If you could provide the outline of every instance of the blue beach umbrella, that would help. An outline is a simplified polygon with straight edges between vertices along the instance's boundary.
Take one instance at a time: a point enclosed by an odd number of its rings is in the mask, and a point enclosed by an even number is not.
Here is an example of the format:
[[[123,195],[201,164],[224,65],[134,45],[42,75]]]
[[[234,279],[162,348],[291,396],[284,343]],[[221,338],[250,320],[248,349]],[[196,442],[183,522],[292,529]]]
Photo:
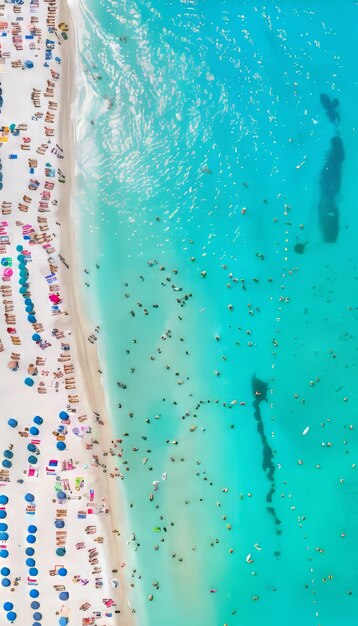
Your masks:
[[[13,458],[13,452],[10,450],[5,450],[4,453],[4,457],[9,459]]]
[[[26,261],[26,257],[22,254],[20,254],[17,256],[17,260],[21,263],[25,262]]]
[[[37,526],[33,525],[29,525],[28,528],[28,532],[32,534],[36,533],[37,531]]]
[[[15,428],[18,424],[17,420],[13,418],[10,418],[8,421],[8,425],[13,428]]]
[[[35,416],[33,422],[39,425],[41,425],[43,422],[43,418],[39,416]]]
[[[22,295],[26,293],[27,293],[27,289],[26,287],[22,287],[19,289],[19,293]]]
[[[55,520],[55,527],[59,529],[64,528],[65,524],[66,523],[62,520],[58,519],[59,520]]]
[[[56,549],[56,555],[62,557],[66,554],[66,549],[64,547],[60,547]]]
[[[67,571],[64,567],[60,567],[58,571],[58,575],[62,576],[63,577],[67,575]]]
[[[27,556],[33,556],[35,552],[34,548],[30,547],[26,548],[25,552]]]
[[[21,278],[27,278],[29,276],[29,272],[28,271],[25,266],[25,268],[22,269],[21,268],[19,273]]]
[[[35,589],[31,589],[33,590],[30,590],[29,594],[31,598],[35,598],[39,597],[39,591]]]
[[[33,305],[27,305],[25,308],[26,313],[32,313],[34,308]]]
[[[24,380],[24,382],[27,386],[32,387],[34,384],[34,380],[32,378],[28,377]]]
[[[27,445],[27,450],[30,452],[35,452],[36,448],[36,446],[35,445],[30,443],[30,444]]]
[[[36,563],[34,559],[32,558],[28,558],[27,557],[26,562],[27,567],[33,567],[35,564]]]
[[[2,576],[6,576],[5,577],[9,575],[10,573],[10,569],[6,567],[3,567],[0,572]],[[11,610],[12,607],[11,605],[11,608],[7,609],[4,610]]]
[[[60,419],[65,420],[69,419],[69,414],[65,411],[61,411],[59,414]]]
[[[4,495],[0,495],[0,504],[5,505],[7,504],[9,500],[8,496]]]
[[[37,457],[36,457],[32,455],[31,454],[28,458],[28,462],[33,465],[37,464],[38,460]]]
[[[18,615],[14,612],[12,611],[8,613],[7,614],[7,619],[11,622],[15,621],[15,620],[17,616]]]
[[[8,525],[5,523],[0,523],[0,531],[4,531],[8,530]]]
[[[40,341],[41,340],[41,336],[37,333],[34,333],[32,336],[32,340],[36,342]]]
[[[27,278],[23,277],[18,280],[20,281],[18,281],[21,286],[23,286],[27,284]]]
[[[0,552],[0,557],[2,558],[6,558],[10,555],[9,554],[8,550],[4,549],[1,549]]]
[[[0,510],[0,519],[4,519],[8,516],[7,515],[6,511],[2,510]]]
[[[2,466],[9,469],[10,468],[12,467],[12,463],[8,459],[4,459],[2,462]]]
[[[9,602],[5,602],[3,606],[4,610],[7,611],[11,611],[13,608],[13,603]]]
[[[29,431],[31,435],[36,436],[39,434],[39,430],[36,426],[32,426]]]
[[[29,570],[29,575],[33,577],[34,577],[38,575],[38,569],[35,567],[31,567]]]
[[[3,578],[1,582],[2,586],[5,587],[9,587],[11,585],[11,581],[7,578]]]
[[[42,618],[42,614],[39,612],[35,612],[33,615],[34,620],[41,620]]]
[[[66,493],[61,490],[57,492],[57,498],[60,500],[65,500],[67,498]]]
[[[57,449],[61,451],[65,450],[66,449],[66,445],[65,442],[61,441],[58,441],[56,445]]]
[[[38,609],[39,607],[40,609],[40,603],[37,601],[33,601],[31,604],[31,608],[34,610]]]
[[[59,625],[62,626],[66,626],[68,623],[68,618],[66,617],[61,617],[59,620]]]
[[[31,323],[36,323],[36,318],[33,314],[29,314],[28,317],[28,321]]]
[[[23,250],[23,246],[19,244],[16,248],[17,251],[20,252]]]
[[[0,541],[7,541],[9,538],[9,536],[7,532],[0,532]]]
[[[33,306],[33,302],[32,302],[31,298],[27,297],[28,298],[25,298],[24,302],[26,305],[30,305]]]
[[[60,591],[59,598],[62,601],[67,601],[69,598],[69,593],[65,591],[61,592]]]
[[[30,493],[27,493],[25,496],[25,500],[28,502],[32,503],[35,499],[34,495]]]
[[[41,626],[41,623],[36,621],[36,622],[33,623],[32,626]]]
[[[36,542],[36,536],[32,535],[28,535],[27,538],[27,543],[28,543],[32,544]]]

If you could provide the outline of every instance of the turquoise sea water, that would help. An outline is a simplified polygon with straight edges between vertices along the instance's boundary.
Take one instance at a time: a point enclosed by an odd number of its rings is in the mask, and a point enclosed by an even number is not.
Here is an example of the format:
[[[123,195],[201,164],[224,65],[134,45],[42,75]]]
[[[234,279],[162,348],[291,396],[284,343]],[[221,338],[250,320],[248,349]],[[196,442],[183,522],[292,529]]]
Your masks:
[[[140,626],[210,626],[353,625],[358,621],[357,581],[358,519],[356,410],[357,406],[357,166],[358,90],[355,67],[358,50],[358,3],[352,0],[255,2],[231,0],[162,0],[144,1],[86,0],[81,2],[82,22],[79,40],[84,81],[77,98],[78,202],[81,237],[86,299],[90,298],[93,322],[101,326],[99,347],[108,405],[117,437],[123,437],[122,483],[128,503],[128,579],[133,585],[130,597]],[[338,239],[332,243],[323,242],[317,211],[325,196],[321,174],[337,132],[342,139],[345,155],[341,175],[334,171],[326,192],[340,212]],[[321,92],[339,100],[340,123],[330,122],[320,101]]]

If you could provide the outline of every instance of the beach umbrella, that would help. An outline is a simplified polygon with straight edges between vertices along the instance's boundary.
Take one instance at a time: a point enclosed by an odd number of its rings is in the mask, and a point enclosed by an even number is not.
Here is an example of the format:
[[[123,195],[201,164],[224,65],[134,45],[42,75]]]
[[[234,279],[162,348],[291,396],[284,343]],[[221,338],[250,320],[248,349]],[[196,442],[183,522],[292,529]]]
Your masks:
[[[18,283],[22,286],[26,285],[27,281],[27,277],[21,277],[18,282],[20,282]]]
[[[31,625],[34,626],[41,626],[41,623],[39,622],[35,622]]]
[[[8,525],[5,523],[0,523],[0,531],[4,531],[8,530]]]
[[[39,607],[40,609],[40,603],[37,601],[33,601],[31,604],[31,608],[34,610],[38,609]]]
[[[8,550],[4,549],[1,549],[0,552],[0,557],[3,558],[7,558],[9,554]]]
[[[64,592],[60,592],[59,597],[59,599],[63,601],[67,601],[69,598],[69,593],[65,591]]]
[[[18,424],[17,420],[13,418],[10,418],[8,421],[8,425],[13,428],[15,428]]]
[[[7,613],[7,619],[11,622],[15,621],[15,620],[17,616],[17,614],[15,612],[11,611]]]
[[[17,260],[20,262],[18,263],[22,263],[26,261],[26,257],[22,254],[20,254],[17,256]]]
[[[33,305],[33,303],[31,298],[28,297],[24,299],[25,306],[26,305],[34,306]]]
[[[25,496],[25,500],[30,503],[34,501],[35,499],[34,495],[30,493],[27,493]]]
[[[63,500],[67,498],[66,493],[60,490],[59,492],[58,490],[57,497],[58,499]]]
[[[29,575],[33,577],[37,576],[38,574],[38,569],[34,567],[31,567],[29,570]]]
[[[29,272],[27,268],[26,269],[26,265],[24,268],[20,269],[20,270],[19,274],[21,278],[27,278],[29,276]]]
[[[29,525],[28,528],[28,532],[32,534],[36,533],[37,531],[37,526],[33,525]]]
[[[56,555],[62,557],[66,554],[66,549],[64,547],[60,547],[56,549]]]
[[[59,625],[62,626],[66,626],[68,623],[68,618],[63,616],[59,620]]]
[[[29,314],[28,317],[28,321],[31,323],[36,323],[36,318],[33,314]]]
[[[61,451],[65,450],[66,449],[66,445],[65,442],[61,441],[58,441],[56,445],[57,449]]]
[[[12,467],[12,463],[8,459],[4,459],[2,462],[2,466],[9,469],[10,468]]]
[[[58,528],[64,528],[65,524],[66,523],[62,520],[58,519],[59,520],[55,520],[55,527]]]
[[[11,585],[11,581],[7,578],[3,578],[1,582],[2,586],[7,587],[9,587]]]
[[[27,536],[27,543],[28,543],[32,544],[36,542],[36,538],[33,534]]]
[[[25,307],[25,311],[28,313],[32,313],[34,309],[34,307],[32,303],[31,305],[28,305]]]
[[[6,511],[2,510],[0,510],[0,519],[4,519],[8,516],[7,515]]]
[[[27,560],[26,558],[26,563],[27,567],[33,567],[35,564],[36,563],[34,559],[32,558],[28,558]]]
[[[23,246],[22,245],[18,245],[16,248],[17,251],[20,252],[23,250]]]
[[[26,287],[22,287],[19,289],[19,293],[22,295],[26,293],[27,293],[27,289]]]
[[[32,378],[28,377],[27,377],[24,381],[27,386],[32,387],[34,384],[34,380]]]
[[[36,612],[33,614],[33,618],[36,620],[41,620],[42,618],[42,614],[40,612]]]
[[[39,416],[35,416],[33,422],[39,425],[41,425],[43,422],[43,418]]]
[[[6,567],[3,567],[0,572],[2,576],[8,576],[10,573],[10,569]],[[9,609],[4,609],[7,610],[11,610],[12,606]],[[5,606],[3,607],[5,608]]]
[[[35,552],[34,548],[30,547],[26,548],[25,552],[27,556],[33,556]]]
[[[9,602],[5,602],[3,606],[4,610],[7,611],[11,611],[13,608],[13,603]]]
[[[40,341],[41,340],[41,336],[37,333],[34,333],[32,336],[32,340],[36,342]]]
[[[9,500],[8,496],[4,495],[0,495],[0,504],[4,504],[5,505],[7,504]]]
[[[59,416],[61,420],[65,420],[69,419],[69,414],[65,411],[61,411],[59,414]]]
[[[27,450],[30,452],[35,452],[36,448],[36,446],[35,445],[30,443],[30,444],[27,445]]]
[[[29,463],[34,465],[37,464],[38,460],[34,455],[30,455],[28,458],[28,461]]]
[[[7,532],[0,532],[0,541],[7,541],[9,538],[9,536]]]
[[[37,427],[33,426],[29,429],[30,434],[34,436],[37,436],[39,433],[39,429]]]
[[[39,591],[35,589],[31,589],[33,590],[30,590],[29,594],[31,598],[37,598],[39,595]]]
[[[13,458],[13,452],[10,450],[5,450],[4,453],[4,457],[9,459]]]
[[[67,575],[67,571],[64,567],[60,567],[58,571],[58,575],[62,576],[63,577]]]

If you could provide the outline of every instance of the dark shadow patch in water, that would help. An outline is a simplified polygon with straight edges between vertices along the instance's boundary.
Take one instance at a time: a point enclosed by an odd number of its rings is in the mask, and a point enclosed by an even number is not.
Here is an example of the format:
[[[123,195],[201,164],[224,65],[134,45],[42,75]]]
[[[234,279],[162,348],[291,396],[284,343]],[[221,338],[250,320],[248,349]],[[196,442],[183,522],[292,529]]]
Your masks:
[[[336,197],[340,190],[341,185],[342,165],[345,156],[342,139],[338,136],[334,136],[331,141],[331,147],[327,155],[325,164],[321,172],[320,183],[320,200],[318,205],[319,221],[322,235],[325,242],[333,243],[337,240],[339,232],[339,210],[336,203]]]
[[[321,93],[320,98],[321,103],[325,110],[328,118],[333,124],[338,125],[340,121],[340,116],[337,110],[339,105],[339,101],[337,98],[331,99],[327,94]]]
[[[276,489],[274,476],[275,472],[275,466],[273,460],[273,452],[271,447],[268,442],[264,429],[263,419],[262,418],[260,408],[261,401],[268,401],[268,384],[265,382],[257,378],[255,373],[252,378],[252,389],[254,397],[253,405],[255,418],[257,422],[257,429],[260,436],[263,448],[263,456],[262,467],[268,479],[271,483],[271,487],[266,497],[266,502],[271,503]],[[270,514],[274,516],[275,524],[279,525],[281,522],[277,516],[273,506],[268,506],[267,509]]]

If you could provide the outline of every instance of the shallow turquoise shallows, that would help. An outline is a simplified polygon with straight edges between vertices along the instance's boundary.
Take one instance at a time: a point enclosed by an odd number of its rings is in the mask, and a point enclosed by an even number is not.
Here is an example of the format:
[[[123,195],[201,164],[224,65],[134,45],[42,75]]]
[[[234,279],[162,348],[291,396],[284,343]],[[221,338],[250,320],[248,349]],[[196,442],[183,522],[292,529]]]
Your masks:
[[[357,624],[358,539],[357,436],[357,283],[358,241],[357,111],[358,5],[350,0],[283,1],[193,0],[83,0],[79,40],[83,79],[78,78],[76,134],[79,167],[77,199],[83,291],[93,326],[100,325],[98,345],[109,412],[116,435],[124,441],[119,468],[126,501],[126,570],[138,626],[352,626]]]

